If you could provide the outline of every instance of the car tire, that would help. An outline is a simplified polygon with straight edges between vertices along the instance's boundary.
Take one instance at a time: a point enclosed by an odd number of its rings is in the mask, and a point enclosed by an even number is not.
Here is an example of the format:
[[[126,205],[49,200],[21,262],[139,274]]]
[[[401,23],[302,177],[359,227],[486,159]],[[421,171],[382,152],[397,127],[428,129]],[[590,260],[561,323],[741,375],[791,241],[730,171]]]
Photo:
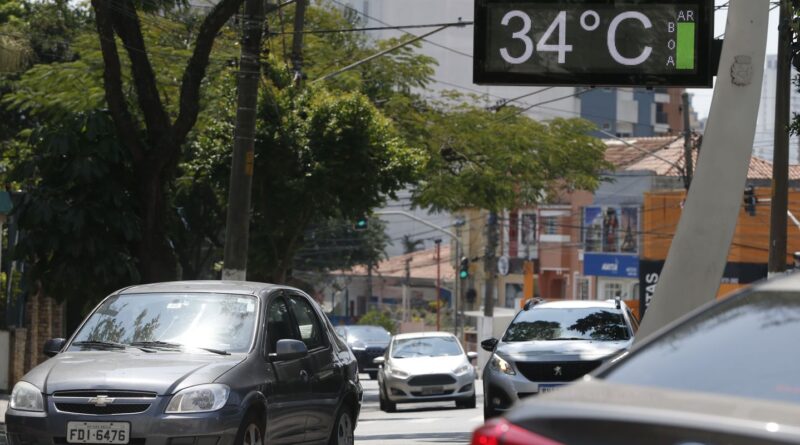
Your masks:
[[[384,388],[379,386],[379,400],[380,410],[385,412],[390,413],[396,412],[396,403],[390,401],[386,395]]]
[[[265,445],[266,441],[264,433],[263,419],[259,419],[254,413],[250,413],[246,417],[237,433],[234,443],[236,445]]]
[[[349,405],[343,405],[340,409],[335,422],[329,441],[329,445],[354,445],[354,436],[355,420]]]
[[[470,397],[466,399],[462,399],[456,400],[456,407],[462,409],[474,409],[476,406],[476,396],[473,392],[473,395]]]
[[[367,373],[369,374],[368,375],[371,380],[376,380],[378,375],[377,371],[371,371]]]

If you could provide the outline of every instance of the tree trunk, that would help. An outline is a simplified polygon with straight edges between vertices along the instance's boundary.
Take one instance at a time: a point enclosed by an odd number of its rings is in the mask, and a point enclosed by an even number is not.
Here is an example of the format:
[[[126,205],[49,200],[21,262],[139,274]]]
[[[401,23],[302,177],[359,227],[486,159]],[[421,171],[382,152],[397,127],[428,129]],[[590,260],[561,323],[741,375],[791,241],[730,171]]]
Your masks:
[[[162,169],[158,170],[152,163],[136,163],[135,168],[139,179],[137,200],[139,204],[142,218],[142,236],[137,251],[141,281],[147,283],[162,281],[170,281],[178,279],[177,272],[177,259],[173,250],[168,241],[166,228],[168,215],[165,188],[166,190],[166,177],[172,177]]]

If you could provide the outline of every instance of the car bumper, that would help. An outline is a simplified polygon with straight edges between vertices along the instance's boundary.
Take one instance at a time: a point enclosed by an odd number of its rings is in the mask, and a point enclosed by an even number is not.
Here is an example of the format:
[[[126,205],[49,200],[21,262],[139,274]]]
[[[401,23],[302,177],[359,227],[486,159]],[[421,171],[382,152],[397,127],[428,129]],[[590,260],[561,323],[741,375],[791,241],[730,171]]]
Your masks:
[[[132,445],[195,445],[232,445],[242,418],[242,413],[237,407],[227,407],[212,413],[188,414],[179,415],[165,414],[156,415],[147,412],[128,415],[90,415],[55,412],[44,413],[28,413],[9,409],[6,415],[6,421],[8,445],[40,445],[67,444],[67,422],[126,422],[130,424],[130,439],[128,443]]]
[[[487,404],[497,411],[504,411],[508,410],[517,402],[521,399],[568,384],[570,382],[533,382],[518,373],[515,375],[509,375],[493,369],[487,365],[486,369],[483,375],[484,395]]]
[[[400,378],[392,376],[384,376],[383,382],[386,392],[386,396],[391,402],[398,403],[409,403],[424,402],[447,401],[466,399],[473,397],[475,393],[475,377],[474,372],[468,372],[462,375],[448,374],[454,379],[454,383],[438,385],[413,385],[408,382],[413,376],[406,378]]]

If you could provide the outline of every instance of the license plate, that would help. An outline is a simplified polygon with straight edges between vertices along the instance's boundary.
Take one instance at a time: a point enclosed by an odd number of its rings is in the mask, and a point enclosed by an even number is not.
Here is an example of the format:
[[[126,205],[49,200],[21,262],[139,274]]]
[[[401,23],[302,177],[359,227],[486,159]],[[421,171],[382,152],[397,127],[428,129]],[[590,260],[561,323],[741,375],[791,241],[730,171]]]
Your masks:
[[[82,444],[128,444],[130,437],[130,424],[126,422],[68,422],[67,427],[67,443]]]
[[[426,387],[421,390],[423,395],[434,395],[441,394],[445,391],[443,387]]]
[[[559,387],[563,386],[563,384],[540,384],[539,387],[539,393],[544,393],[553,391]]]

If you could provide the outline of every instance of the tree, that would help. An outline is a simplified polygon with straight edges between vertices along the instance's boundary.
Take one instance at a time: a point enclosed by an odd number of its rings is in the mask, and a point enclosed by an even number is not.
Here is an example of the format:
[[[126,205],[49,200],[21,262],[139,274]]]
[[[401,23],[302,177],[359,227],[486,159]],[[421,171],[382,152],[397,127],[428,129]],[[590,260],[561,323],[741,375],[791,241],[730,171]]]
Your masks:
[[[137,242],[136,253],[142,281],[149,282],[176,278],[176,260],[167,238],[167,222],[169,218],[167,188],[174,178],[190,131],[194,128],[200,108],[201,87],[205,78],[211,52],[217,35],[242,4],[242,0],[221,0],[213,6],[197,29],[187,40],[193,43],[193,49],[181,76],[177,110],[172,114],[166,104],[168,98],[160,87],[142,29],[142,20],[150,14],[181,7],[180,3],[170,0],[155,0],[140,2],[125,0],[111,2],[104,0],[91,0],[104,66],[103,74],[105,98],[115,125],[119,140],[130,153],[134,173],[136,177],[136,208],[142,222],[141,237]],[[130,68],[135,101],[130,101],[123,88],[123,63],[117,43],[117,37],[124,47]]]
[[[304,233],[302,248],[298,249],[294,258],[293,268],[304,271],[325,272],[332,270],[346,270],[358,265],[375,265],[385,258],[385,250],[389,240],[385,232],[385,224],[378,219],[371,221],[366,230],[354,230],[352,220],[336,219],[330,219],[312,227]]]
[[[409,254],[418,251],[420,246],[424,246],[424,240],[417,239],[415,240],[411,238],[411,235],[405,234],[402,238],[403,254]]]

